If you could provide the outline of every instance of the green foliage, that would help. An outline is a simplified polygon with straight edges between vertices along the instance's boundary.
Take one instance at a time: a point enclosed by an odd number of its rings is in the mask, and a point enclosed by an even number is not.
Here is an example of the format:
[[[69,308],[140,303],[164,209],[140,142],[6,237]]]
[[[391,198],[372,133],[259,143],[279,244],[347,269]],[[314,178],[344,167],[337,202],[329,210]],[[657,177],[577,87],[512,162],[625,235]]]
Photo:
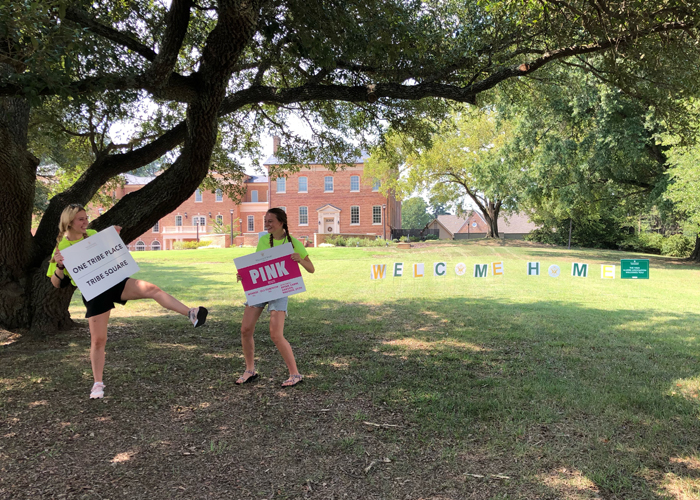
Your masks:
[[[379,247],[386,246],[386,241],[380,238],[369,238],[347,237],[339,235],[327,238],[326,237],[325,243],[331,244],[340,247]]]
[[[434,217],[428,211],[428,205],[422,197],[412,197],[402,202],[401,213],[402,228],[407,229],[421,229],[427,225]]]
[[[198,248],[210,245],[212,243],[209,241],[177,241],[173,243],[173,249],[176,250],[196,249]]]
[[[625,225],[624,219],[611,212],[591,217],[583,217],[571,219],[571,245],[579,247],[617,249],[620,241],[629,232],[629,228]],[[541,227],[532,231],[525,239],[542,243],[564,246],[568,245],[569,235],[570,219],[546,218],[536,215],[531,219]]]
[[[674,257],[689,257],[694,247],[694,242],[684,235],[680,234],[676,234],[664,238],[661,248],[662,255]]]
[[[620,247],[624,250],[661,255],[664,239],[663,235],[655,232],[648,232],[637,233],[623,238],[620,243]]]
[[[220,224],[215,221],[212,227],[213,233],[218,234],[231,234],[231,224]],[[233,235],[235,237],[241,233],[235,228],[240,228],[240,219],[236,218],[233,222],[233,228],[234,226]]]
[[[700,168],[700,144],[690,147],[676,147],[672,152],[670,160],[671,166],[669,173],[671,181],[666,197],[676,204],[676,208],[684,213],[688,231],[697,233],[700,229]]]
[[[501,118],[491,107],[474,110],[459,109],[446,121],[441,124],[430,137],[429,144],[409,135],[391,131],[386,135],[384,145],[373,150],[372,155],[365,167],[367,174],[383,180],[383,191],[396,191],[402,198],[416,191],[426,190],[430,193],[431,207],[428,211],[433,218],[442,213],[447,213],[446,204],[461,208],[464,198],[468,198],[485,214],[497,218],[499,209],[516,210],[522,170],[516,150],[509,147],[511,132],[511,123]]]

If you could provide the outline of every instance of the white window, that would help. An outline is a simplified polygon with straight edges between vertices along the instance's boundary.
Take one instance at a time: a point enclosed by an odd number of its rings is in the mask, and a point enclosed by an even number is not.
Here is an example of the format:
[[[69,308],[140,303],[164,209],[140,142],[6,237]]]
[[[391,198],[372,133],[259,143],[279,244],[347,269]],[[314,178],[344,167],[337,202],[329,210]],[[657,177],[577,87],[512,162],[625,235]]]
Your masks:
[[[308,207],[304,206],[300,206],[299,209],[299,225],[308,225]]]
[[[182,216],[180,215],[176,215],[175,218],[175,225],[178,226],[182,226]]]
[[[258,202],[258,191],[256,190],[252,190],[251,193],[251,202]]]
[[[199,189],[198,188],[195,192],[195,202],[202,202],[203,200],[202,195],[202,191]]]
[[[135,250],[138,251],[145,251],[146,247],[145,243],[143,241],[139,240],[136,244],[135,246]]]
[[[277,207],[280,209],[286,212],[286,207]]]
[[[104,211],[103,208],[98,208],[98,214],[101,215],[102,215]]]
[[[358,206],[351,206],[351,225],[358,225],[360,222],[360,207]]]
[[[159,231],[159,221],[155,223],[152,230],[154,233],[158,233]]]
[[[359,192],[360,190],[360,177],[356,175],[352,175],[350,179],[350,191],[353,192]]]
[[[254,230],[254,216],[250,215],[247,217],[248,223],[248,230],[249,232],[253,232]]]
[[[156,240],[151,243],[151,250],[158,251],[156,250],[161,250],[161,244]]]
[[[381,206],[373,206],[373,224],[381,224],[382,222],[382,215],[381,210],[382,210]]]
[[[216,197],[215,201],[218,202],[223,202],[223,193],[221,189],[217,189],[216,192]]]
[[[216,223],[219,225],[223,225],[223,215],[217,215],[216,218]]]
[[[333,177],[331,176],[325,176],[324,179],[324,192],[333,192],[334,190]]]
[[[276,192],[279,193],[285,193],[286,191],[286,179],[284,178],[277,178],[276,183]]]
[[[309,192],[308,191],[308,178],[304,176],[305,177],[299,177],[298,180],[298,192],[303,193]]]
[[[381,185],[381,181],[377,179],[376,181],[375,179],[372,190],[374,192],[379,191],[379,189]]]
[[[206,226],[206,217],[204,216],[195,216],[193,217],[192,218],[192,225],[195,226],[199,225],[200,226]]]

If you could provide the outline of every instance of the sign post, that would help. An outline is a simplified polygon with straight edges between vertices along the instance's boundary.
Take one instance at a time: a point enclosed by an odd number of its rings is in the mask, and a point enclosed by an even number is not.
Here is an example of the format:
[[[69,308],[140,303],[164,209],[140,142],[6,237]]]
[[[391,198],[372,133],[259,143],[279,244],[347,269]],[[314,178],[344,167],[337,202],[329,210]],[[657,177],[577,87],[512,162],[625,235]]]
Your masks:
[[[248,304],[255,305],[306,291],[299,265],[291,259],[291,254],[295,252],[291,243],[286,243],[279,246],[234,259],[234,262],[240,276]]]
[[[126,246],[121,239],[114,226],[110,227],[65,249],[61,252],[64,257],[64,264],[81,292],[85,300],[90,300],[139,271],[139,268]]]
[[[620,274],[621,279],[649,279],[649,259],[621,259],[620,264],[621,271]]]

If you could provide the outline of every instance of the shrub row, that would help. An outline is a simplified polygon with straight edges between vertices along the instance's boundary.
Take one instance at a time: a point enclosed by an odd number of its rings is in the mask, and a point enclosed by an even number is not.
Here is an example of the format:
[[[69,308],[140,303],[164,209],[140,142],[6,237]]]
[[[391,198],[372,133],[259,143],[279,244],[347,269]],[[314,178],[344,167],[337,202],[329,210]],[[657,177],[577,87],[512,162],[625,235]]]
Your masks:
[[[331,237],[325,239],[325,243],[331,244],[336,246],[353,247],[359,246],[360,247],[376,247],[385,246],[387,242],[383,239],[379,238],[374,239],[353,237],[345,237],[340,235]]]
[[[173,249],[177,250],[188,249],[197,249],[197,248],[211,245],[212,241],[177,241],[173,243]]]

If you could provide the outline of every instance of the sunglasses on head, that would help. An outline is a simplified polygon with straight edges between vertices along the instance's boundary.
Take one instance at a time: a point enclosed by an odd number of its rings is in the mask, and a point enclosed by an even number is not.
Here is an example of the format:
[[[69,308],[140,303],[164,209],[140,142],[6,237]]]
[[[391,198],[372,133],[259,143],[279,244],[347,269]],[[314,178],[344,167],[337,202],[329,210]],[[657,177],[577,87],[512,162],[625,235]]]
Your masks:
[[[80,204],[70,204],[68,207],[72,209],[76,209],[77,208],[83,210],[84,210],[84,207]]]

